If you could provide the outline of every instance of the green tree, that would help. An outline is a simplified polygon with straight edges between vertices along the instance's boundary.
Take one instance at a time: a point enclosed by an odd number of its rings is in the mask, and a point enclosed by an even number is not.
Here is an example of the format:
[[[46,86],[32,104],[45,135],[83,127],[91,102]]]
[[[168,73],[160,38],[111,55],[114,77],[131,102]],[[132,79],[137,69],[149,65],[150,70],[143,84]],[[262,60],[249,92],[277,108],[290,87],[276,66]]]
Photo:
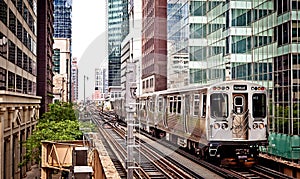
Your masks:
[[[36,162],[40,162],[41,150],[41,141],[46,140],[50,141],[65,140],[77,140],[82,139],[82,133],[79,128],[79,122],[76,117],[75,112],[71,103],[63,103],[59,103],[51,104],[49,106],[49,111],[43,114],[31,136],[27,139],[25,143],[26,151],[25,158],[20,165],[24,165],[31,160],[35,160]]]

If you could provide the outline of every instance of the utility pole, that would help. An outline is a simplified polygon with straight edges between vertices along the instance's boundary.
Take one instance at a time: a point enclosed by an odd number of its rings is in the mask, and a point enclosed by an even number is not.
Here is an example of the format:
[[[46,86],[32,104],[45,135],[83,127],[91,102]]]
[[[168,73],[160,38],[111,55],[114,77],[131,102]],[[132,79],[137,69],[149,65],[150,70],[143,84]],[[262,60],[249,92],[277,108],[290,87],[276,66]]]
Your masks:
[[[126,142],[127,150],[127,159],[126,163],[127,169],[127,179],[132,179],[133,177],[133,171],[135,167],[133,157],[133,149],[135,145],[134,137],[133,134],[134,120],[133,116],[136,109],[136,88],[137,90],[135,75],[135,64],[131,62],[127,62],[126,71],[126,92],[125,99],[126,103],[125,105],[127,116],[126,115],[127,127],[127,138]]]
[[[85,93],[85,79],[89,80],[88,79],[88,77],[84,75],[84,109],[85,107],[85,98],[86,100]]]

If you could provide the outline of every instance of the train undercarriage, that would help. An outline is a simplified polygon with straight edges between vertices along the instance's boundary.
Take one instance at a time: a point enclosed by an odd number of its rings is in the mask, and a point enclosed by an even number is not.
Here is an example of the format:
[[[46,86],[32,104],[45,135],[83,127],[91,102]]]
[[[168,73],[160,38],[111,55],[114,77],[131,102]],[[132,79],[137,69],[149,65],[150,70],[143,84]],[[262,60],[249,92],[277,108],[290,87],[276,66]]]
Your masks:
[[[206,144],[204,144],[187,139],[181,137],[174,134],[168,133],[162,130],[158,129],[154,127],[148,127],[144,126],[142,129],[158,139],[163,139],[173,144],[177,145],[183,149],[194,155],[195,155],[204,160],[214,163],[223,167],[244,168],[249,168],[257,164],[257,158],[259,153],[259,149],[257,143],[250,144],[246,143],[224,142],[213,142]]]

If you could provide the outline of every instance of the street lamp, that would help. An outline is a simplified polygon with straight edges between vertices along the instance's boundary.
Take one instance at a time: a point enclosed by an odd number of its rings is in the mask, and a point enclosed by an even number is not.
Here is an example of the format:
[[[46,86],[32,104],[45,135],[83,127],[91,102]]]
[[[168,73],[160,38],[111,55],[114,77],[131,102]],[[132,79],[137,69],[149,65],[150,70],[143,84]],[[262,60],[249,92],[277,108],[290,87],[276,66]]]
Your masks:
[[[88,81],[88,76],[84,75],[84,104],[83,102],[85,108],[85,80],[87,79]]]

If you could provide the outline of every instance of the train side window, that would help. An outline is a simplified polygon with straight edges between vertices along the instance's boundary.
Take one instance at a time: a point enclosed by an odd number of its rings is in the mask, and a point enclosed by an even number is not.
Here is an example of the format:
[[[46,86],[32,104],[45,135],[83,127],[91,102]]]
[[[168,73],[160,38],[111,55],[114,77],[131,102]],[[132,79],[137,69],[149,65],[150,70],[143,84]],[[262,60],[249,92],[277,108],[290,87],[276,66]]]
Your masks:
[[[256,118],[265,118],[266,116],[266,95],[264,94],[253,94],[252,101],[253,117]]]
[[[152,106],[152,102],[153,104],[152,99],[150,99],[149,104],[150,111],[153,111]]]
[[[163,103],[162,98],[163,97],[159,97],[158,100],[158,111],[162,111],[163,105],[162,101]]]
[[[178,96],[177,99],[177,113],[180,114],[181,112],[181,96]]]
[[[170,97],[169,98],[169,105],[170,103],[169,108],[169,112],[172,113],[174,105],[173,102],[174,104],[174,100],[172,96]]]
[[[207,98],[206,94],[202,94],[202,105],[201,116],[204,117],[206,116],[206,107],[207,101],[206,103]]]
[[[173,105],[173,109],[172,113],[176,113],[177,105],[177,97],[175,95]]]
[[[193,107],[194,111],[194,113],[193,111],[194,116],[198,116],[199,114],[200,100],[199,101],[200,95],[199,94],[195,94],[194,97],[194,109]]]

